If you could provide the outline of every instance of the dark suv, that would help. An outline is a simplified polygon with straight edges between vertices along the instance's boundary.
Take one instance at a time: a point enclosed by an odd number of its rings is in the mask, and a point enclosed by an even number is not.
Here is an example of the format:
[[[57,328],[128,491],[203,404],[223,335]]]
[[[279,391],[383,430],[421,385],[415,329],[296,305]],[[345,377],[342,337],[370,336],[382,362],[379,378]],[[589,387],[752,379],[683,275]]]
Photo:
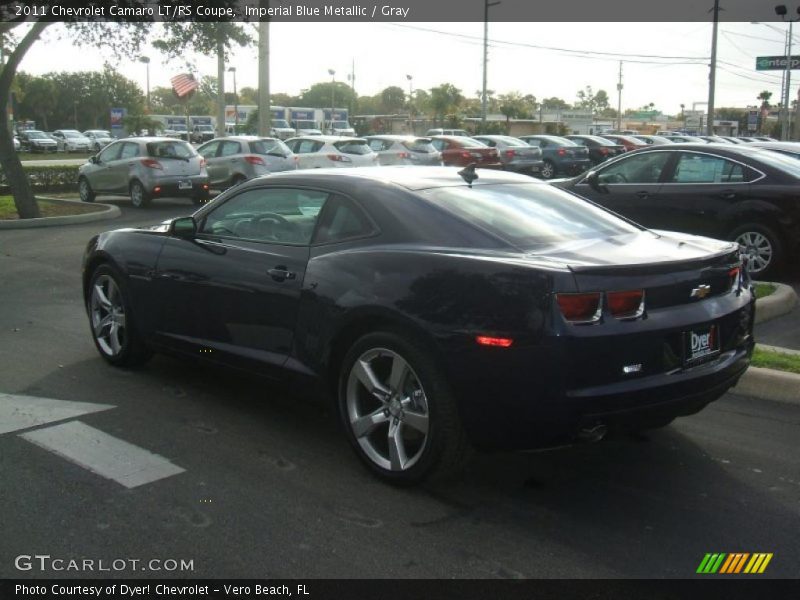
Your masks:
[[[518,137],[531,146],[540,148],[542,152],[543,165],[540,171],[540,177],[547,179],[555,177],[559,174],[574,175],[587,170],[592,166],[588,149],[562,137],[549,135],[528,135]]]

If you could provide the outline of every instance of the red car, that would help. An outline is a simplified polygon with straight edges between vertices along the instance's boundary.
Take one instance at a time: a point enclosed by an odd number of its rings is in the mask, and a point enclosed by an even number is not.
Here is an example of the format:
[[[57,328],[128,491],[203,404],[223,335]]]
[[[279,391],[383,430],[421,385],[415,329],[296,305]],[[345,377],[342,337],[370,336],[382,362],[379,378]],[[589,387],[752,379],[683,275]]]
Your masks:
[[[467,166],[473,164],[477,167],[502,169],[502,164],[497,150],[481,142],[471,138],[460,136],[443,136],[432,136],[432,145],[440,152],[444,166]]]
[[[600,136],[613,142],[619,145],[623,145],[626,151],[630,151],[646,147],[649,145],[645,142],[628,135],[606,134]]]

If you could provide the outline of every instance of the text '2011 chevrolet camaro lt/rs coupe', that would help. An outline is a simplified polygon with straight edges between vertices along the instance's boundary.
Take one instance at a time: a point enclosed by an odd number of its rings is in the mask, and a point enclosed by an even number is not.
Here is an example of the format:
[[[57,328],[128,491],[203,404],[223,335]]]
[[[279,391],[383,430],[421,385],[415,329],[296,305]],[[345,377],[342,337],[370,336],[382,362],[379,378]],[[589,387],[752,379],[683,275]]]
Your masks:
[[[124,229],[100,234],[90,241],[83,261],[83,288],[94,341],[102,357],[118,367],[141,363],[158,351],[205,357],[272,378],[306,377],[321,383],[335,401],[345,433],[359,457],[378,476],[399,484],[457,472],[470,448],[528,449],[597,437],[612,428],[642,429],[663,426],[678,416],[694,413],[732,387],[749,365],[755,299],[736,243],[642,228],[568,192],[521,175],[489,170],[404,166],[345,170],[294,171],[257,178],[228,190],[194,214],[147,229]]]

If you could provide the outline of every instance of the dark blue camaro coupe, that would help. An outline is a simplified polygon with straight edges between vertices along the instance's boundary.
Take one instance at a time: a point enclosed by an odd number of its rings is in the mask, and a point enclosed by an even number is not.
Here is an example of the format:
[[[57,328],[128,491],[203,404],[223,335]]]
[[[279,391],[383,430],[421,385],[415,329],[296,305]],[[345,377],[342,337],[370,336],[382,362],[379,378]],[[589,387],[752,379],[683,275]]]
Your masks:
[[[677,416],[695,413],[735,384],[750,363],[754,298],[736,243],[644,229],[570,193],[520,175],[494,171],[430,167],[377,167],[364,169],[299,171],[264,176],[230,189],[192,215],[148,229],[124,229],[101,234],[90,241],[83,262],[83,287],[94,340],[102,357],[118,367],[143,363],[154,351],[199,356],[274,378],[299,377],[319,381],[335,400],[347,437],[364,464],[385,480],[402,484],[455,472],[469,447],[527,449],[583,438],[596,439],[611,428],[642,429],[664,426]]]

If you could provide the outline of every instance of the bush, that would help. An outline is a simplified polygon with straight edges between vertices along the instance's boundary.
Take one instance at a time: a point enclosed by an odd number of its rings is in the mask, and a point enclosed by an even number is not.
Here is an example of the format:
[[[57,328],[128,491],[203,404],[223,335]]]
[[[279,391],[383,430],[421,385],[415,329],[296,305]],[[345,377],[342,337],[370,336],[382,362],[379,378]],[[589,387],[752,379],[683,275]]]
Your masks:
[[[31,187],[35,193],[46,192],[77,191],[77,185],[79,165],[61,165],[35,166],[23,165],[23,169],[27,174]],[[4,173],[0,169],[0,194],[10,193],[10,187]]]

